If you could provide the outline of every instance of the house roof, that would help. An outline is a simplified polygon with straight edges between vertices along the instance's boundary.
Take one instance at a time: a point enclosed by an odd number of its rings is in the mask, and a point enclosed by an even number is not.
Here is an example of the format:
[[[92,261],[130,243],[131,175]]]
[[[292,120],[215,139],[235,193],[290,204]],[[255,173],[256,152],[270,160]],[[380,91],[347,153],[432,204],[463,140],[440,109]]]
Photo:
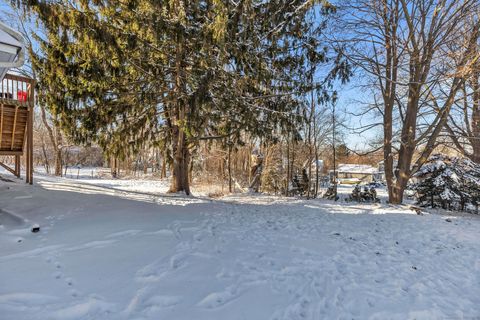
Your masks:
[[[369,165],[355,164],[339,164],[337,169],[336,171],[340,173],[348,173],[369,174],[374,174],[378,173],[378,169],[374,167]]]
[[[0,22],[0,81],[1,81],[9,69],[14,67],[18,67],[23,65],[23,53],[24,48],[23,39],[21,35],[4,24]]]

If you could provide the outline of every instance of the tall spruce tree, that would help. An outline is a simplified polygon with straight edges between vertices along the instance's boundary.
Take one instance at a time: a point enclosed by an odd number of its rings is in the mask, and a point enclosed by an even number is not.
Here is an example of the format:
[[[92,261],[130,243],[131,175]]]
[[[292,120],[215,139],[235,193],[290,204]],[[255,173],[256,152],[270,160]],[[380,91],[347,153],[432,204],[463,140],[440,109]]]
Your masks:
[[[190,193],[188,172],[192,154],[200,140],[227,139],[233,142],[240,140],[242,130],[267,139],[280,128],[294,130],[300,123],[302,111],[304,107],[301,96],[314,87],[321,94],[328,96],[327,89],[337,77],[348,77],[348,67],[336,52],[330,60],[329,53],[318,39],[324,26],[326,15],[335,9],[328,3],[307,0],[245,1],[209,0],[205,1],[103,0],[75,0],[67,2],[56,0],[24,0],[15,2],[32,13],[44,27],[45,33],[37,36],[42,53],[35,57],[34,67],[38,69],[42,90],[46,90],[46,103],[71,139],[78,143],[97,142],[108,154],[120,158],[137,151],[148,143],[164,148],[172,168],[171,191]],[[307,84],[304,78],[307,54],[312,55],[312,51],[316,52],[316,61],[329,66],[326,78],[319,82]]]

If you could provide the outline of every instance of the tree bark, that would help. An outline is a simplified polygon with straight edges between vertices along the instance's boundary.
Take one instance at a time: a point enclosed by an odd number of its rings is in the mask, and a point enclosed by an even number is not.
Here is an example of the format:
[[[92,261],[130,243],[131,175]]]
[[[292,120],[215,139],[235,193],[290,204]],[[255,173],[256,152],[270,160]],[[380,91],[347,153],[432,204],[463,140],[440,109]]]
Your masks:
[[[231,147],[229,144],[228,149],[228,169],[229,187],[229,193],[232,193],[232,176],[231,159]]]
[[[42,137],[42,150],[44,157],[46,173],[49,174],[50,174],[50,167],[48,159],[48,157],[45,145],[44,139]]]
[[[398,52],[396,30],[398,15],[398,10],[393,10],[394,14],[390,14],[390,18],[387,18],[388,14],[386,6],[385,9],[384,15],[385,19],[385,37],[386,59],[386,64],[385,69],[386,73],[385,84],[385,89],[383,92],[383,98],[385,106],[383,123],[384,127],[384,165],[385,177],[387,184],[388,193],[390,202],[398,202],[399,200],[394,187],[395,182],[394,169],[394,158],[392,145],[393,135],[393,112],[397,87],[398,61]]]
[[[471,135],[470,140],[472,147],[472,153],[470,157],[471,160],[477,163],[480,163],[480,80],[480,71],[477,71],[472,78],[473,98],[472,116],[471,127]]]
[[[111,172],[112,178],[117,178],[118,174],[118,164],[116,156],[111,159]]]
[[[174,104],[171,116],[173,116],[172,133],[173,164],[172,179],[170,190],[171,193],[183,192],[187,195],[190,195],[189,173],[190,157],[190,151],[188,145],[187,136],[185,129],[187,125],[188,115],[187,108],[191,108],[186,98],[185,71],[185,54],[183,31],[179,28],[177,35],[175,65],[175,85],[173,94]]]
[[[162,159],[161,176],[160,175],[161,179],[167,178],[166,177],[167,165],[166,156],[164,155]]]
[[[172,178],[171,186],[169,191],[173,193],[183,192],[187,195],[190,195],[189,171],[190,157],[190,153],[188,148],[186,139],[185,134],[181,128],[177,126],[174,130],[174,156]]]
[[[287,147],[287,156],[286,160],[287,160],[286,176],[285,191],[285,196],[289,197],[289,189],[288,191],[290,180],[289,181],[290,175],[290,133],[288,133],[286,141]]]
[[[55,176],[62,176],[62,165],[63,167],[62,160],[62,150],[58,148],[55,148]]]
[[[60,131],[57,129],[55,133],[52,127],[48,122],[45,107],[43,104],[40,104],[41,118],[43,124],[47,130],[49,138],[54,150],[55,162],[55,176],[62,176],[62,152],[61,147],[62,139]]]

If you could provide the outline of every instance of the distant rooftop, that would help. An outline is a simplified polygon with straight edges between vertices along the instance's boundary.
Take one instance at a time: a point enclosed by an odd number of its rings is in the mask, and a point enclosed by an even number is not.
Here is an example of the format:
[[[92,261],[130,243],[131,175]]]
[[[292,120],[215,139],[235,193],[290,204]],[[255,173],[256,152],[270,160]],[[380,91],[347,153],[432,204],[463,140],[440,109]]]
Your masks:
[[[378,173],[378,169],[370,165],[356,164],[339,164],[337,170],[338,172],[343,173],[351,173],[370,174],[374,174]]]

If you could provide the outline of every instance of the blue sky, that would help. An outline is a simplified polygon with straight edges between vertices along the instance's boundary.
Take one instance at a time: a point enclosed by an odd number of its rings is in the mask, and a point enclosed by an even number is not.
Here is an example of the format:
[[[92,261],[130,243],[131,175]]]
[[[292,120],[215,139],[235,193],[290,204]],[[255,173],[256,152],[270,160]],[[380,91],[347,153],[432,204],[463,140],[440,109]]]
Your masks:
[[[339,88],[339,99],[337,105],[337,109],[341,112],[345,112],[347,119],[346,137],[345,142],[349,148],[359,151],[369,150],[368,143],[383,134],[380,127],[360,133],[356,132],[360,127],[382,120],[377,118],[373,114],[369,114],[362,116],[353,116],[352,113],[359,113],[363,106],[357,101],[367,102],[371,101],[372,97],[370,91],[363,90],[357,87],[357,83],[361,80],[354,76],[349,83]]]

